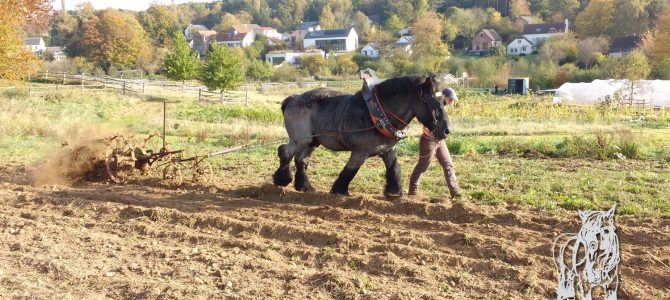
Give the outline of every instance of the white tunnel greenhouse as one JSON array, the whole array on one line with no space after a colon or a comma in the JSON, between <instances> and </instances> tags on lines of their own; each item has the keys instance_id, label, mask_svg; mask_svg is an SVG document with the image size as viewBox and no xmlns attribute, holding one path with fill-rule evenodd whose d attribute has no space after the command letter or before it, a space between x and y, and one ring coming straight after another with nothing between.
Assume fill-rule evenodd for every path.
<instances>
[{"instance_id":1,"label":"white tunnel greenhouse","mask_svg":"<svg viewBox=\"0 0 670 300\"><path fill-rule=\"evenodd\" d=\"M647 107L670 107L670 81L658 80L643 80L633 82L632 86L630 80L596 80L590 83L566 83L556 90L553 99L553 103L578 104L596 104L605 101L615 104L619 103L624 104L630 104ZM630 95L632 90L633 94L632 101Z\"/></svg>"}]
</instances>

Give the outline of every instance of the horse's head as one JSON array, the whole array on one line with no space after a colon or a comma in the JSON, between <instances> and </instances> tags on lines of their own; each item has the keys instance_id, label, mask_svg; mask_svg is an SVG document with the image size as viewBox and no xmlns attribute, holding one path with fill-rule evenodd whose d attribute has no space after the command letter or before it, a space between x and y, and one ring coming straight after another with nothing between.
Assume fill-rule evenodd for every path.
<instances>
[{"instance_id":1,"label":"horse's head","mask_svg":"<svg viewBox=\"0 0 670 300\"><path fill-rule=\"evenodd\" d=\"M578 234L579 237L586 247L585 252L588 260L594 262L597 258L599 253L609 254L613 251L618 251L618 246L615 229L614 220L614 215L615 207L613 207L607 211L580 211L579 214L583 224ZM617 249L613 249L613 247L617 247Z\"/></svg>"},{"instance_id":2,"label":"horse's head","mask_svg":"<svg viewBox=\"0 0 670 300\"><path fill-rule=\"evenodd\" d=\"M445 108L446 100L434 75L432 75L427 77L421 85L420 100L414 107L417 118L424 126L428 128L433 136L438 139L445 139L450 132L448 117Z\"/></svg>"}]
</instances>

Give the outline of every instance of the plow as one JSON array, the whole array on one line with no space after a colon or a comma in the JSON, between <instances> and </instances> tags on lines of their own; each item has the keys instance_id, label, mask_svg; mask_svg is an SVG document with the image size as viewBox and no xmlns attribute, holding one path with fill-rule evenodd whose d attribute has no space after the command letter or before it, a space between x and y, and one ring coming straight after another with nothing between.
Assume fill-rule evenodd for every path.
<instances>
[{"instance_id":1,"label":"plow","mask_svg":"<svg viewBox=\"0 0 670 300\"><path fill-rule=\"evenodd\" d=\"M105 138L103 141L106 147L105 154L105 167L110 180L117 183L124 183L131 179L140 177L159 178L166 184L173 186L179 186L186 180L196 183L206 184L211 182L213 177L213 167L206 159L238 151L247 148L247 145L236 146L201 155L185 155L186 150L170 150L166 138L166 105L164 101L163 126L162 132L155 132L143 137L133 134L119 134Z\"/></svg>"}]
</instances>

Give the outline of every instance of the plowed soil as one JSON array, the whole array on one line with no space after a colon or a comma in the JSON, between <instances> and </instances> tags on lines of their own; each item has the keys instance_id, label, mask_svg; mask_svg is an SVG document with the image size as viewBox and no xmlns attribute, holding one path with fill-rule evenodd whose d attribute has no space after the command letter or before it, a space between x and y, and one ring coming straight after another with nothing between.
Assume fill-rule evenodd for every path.
<instances>
[{"instance_id":1,"label":"plowed soil","mask_svg":"<svg viewBox=\"0 0 670 300\"><path fill-rule=\"evenodd\" d=\"M473 204L469 200L436 202L418 197L390 201L375 195L334 196L322 193L306 194L267 185L250 187L241 182L233 186L189 186L178 189L165 187L152 180L124 185L100 183L83 183L70 187L57 185L33 186L32 168L22 165L4 165L0 170L0 298L33 298L196 299L200 298L257 299L517 299L554 298L556 276L551 256L552 240L560 233L578 231L580 222L575 211L547 212L512 206L493 207ZM670 299L670 220L620 217L617 222L622 254L619 299Z\"/></svg>"}]
</instances>

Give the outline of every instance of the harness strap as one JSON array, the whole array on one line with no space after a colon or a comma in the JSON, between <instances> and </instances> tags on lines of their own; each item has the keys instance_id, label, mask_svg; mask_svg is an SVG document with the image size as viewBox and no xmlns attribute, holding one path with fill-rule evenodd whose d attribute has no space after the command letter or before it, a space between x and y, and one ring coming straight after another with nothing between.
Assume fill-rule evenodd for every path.
<instances>
[{"instance_id":1,"label":"harness strap","mask_svg":"<svg viewBox=\"0 0 670 300\"><path fill-rule=\"evenodd\" d=\"M374 86L378 80L374 77L364 78L364 88L363 86L362 94L369 112L371 119L378 132L387 138L391 139L400 140L406 137L406 133L404 131L396 129L389 120L384 110L375 87ZM406 124L405 122L401 120L402 123ZM394 117L399 118L393 114Z\"/></svg>"}]
</instances>

